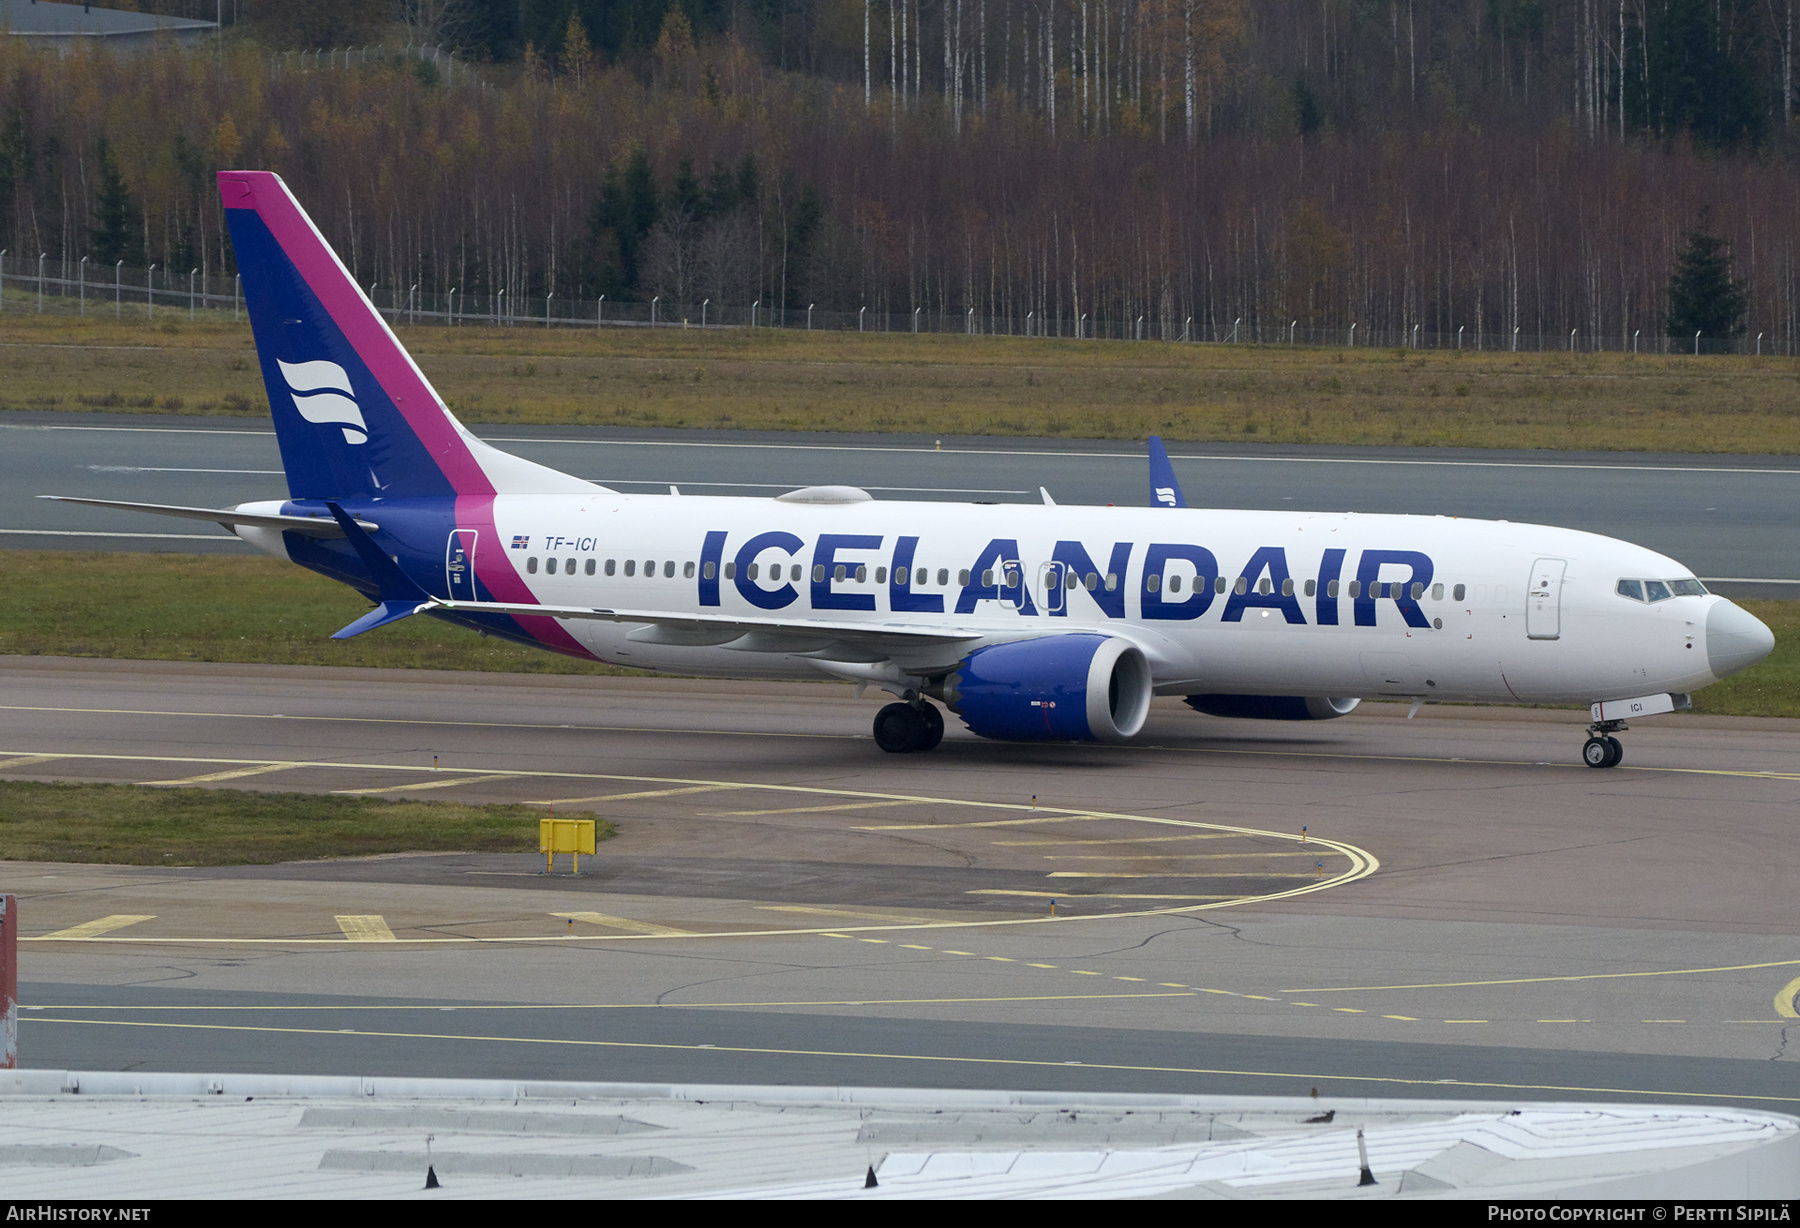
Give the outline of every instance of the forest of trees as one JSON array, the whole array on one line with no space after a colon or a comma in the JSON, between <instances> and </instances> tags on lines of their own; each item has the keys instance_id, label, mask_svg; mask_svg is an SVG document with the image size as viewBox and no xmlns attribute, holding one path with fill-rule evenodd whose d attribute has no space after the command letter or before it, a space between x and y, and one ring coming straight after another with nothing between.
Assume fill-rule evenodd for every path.
<instances>
[{"instance_id":1,"label":"forest of trees","mask_svg":"<svg viewBox=\"0 0 1800 1228\"><path fill-rule=\"evenodd\" d=\"M509 296L662 300L978 315L1067 334L1082 316L1113 332L1143 317L1149 336L1285 336L1288 327L1480 335L1655 336L1671 327L1670 278L1703 218L1743 307L1738 326L1791 353L1800 339L1800 145L1794 127L1793 0L667 0L227 0L224 45L119 58L90 50L63 57L0 43L0 248L70 260L128 251L168 268L232 268L211 172L227 166L278 170L363 282ZM217 0L143 0L141 7L210 19Z\"/></svg>"}]
</instances>

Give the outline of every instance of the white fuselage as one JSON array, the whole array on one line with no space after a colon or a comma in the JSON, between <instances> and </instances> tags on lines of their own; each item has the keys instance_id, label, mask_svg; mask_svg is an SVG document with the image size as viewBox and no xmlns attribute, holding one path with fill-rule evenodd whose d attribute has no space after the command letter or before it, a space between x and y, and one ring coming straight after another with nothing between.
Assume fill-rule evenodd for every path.
<instances>
[{"instance_id":1,"label":"white fuselage","mask_svg":"<svg viewBox=\"0 0 1800 1228\"><path fill-rule=\"evenodd\" d=\"M1126 638L1147 655L1157 692L1418 697L1497 702L1580 702L1696 689L1717 680L1705 650L1708 614L1725 600L1708 593L1642 602L1616 592L1620 579L1668 580L1692 574L1666 555L1592 533L1526 524L1419 516L858 501L811 503L759 498L625 495L596 487L591 494L501 495L493 502L498 541L473 540L475 554L501 550L537 601L547 604L794 620L961 630L998 640L1085 630ZM879 676L867 658L766 636L673 636L649 625L568 619L564 629L600 660L676 673L766 677ZM954 665L968 645L898 651L883 668L917 676ZM1430 573L1408 609L1421 557ZM1074 543L1092 563L1065 567ZM1217 581L1204 575L1206 554L1216 561ZM895 567L907 567L907 585L893 585Z\"/></svg>"}]
</instances>

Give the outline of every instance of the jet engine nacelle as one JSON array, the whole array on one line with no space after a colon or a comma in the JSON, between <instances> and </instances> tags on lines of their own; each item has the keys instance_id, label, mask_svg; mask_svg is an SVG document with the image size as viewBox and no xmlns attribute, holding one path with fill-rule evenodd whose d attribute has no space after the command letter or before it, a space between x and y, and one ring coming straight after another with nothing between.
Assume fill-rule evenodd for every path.
<instances>
[{"instance_id":1,"label":"jet engine nacelle","mask_svg":"<svg viewBox=\"0 0 1800 1228\"><path fill-rule=\"evenodd\" d=\"M1151 671L1142 650L1125 639L1094 634L1076 633L999 644L975 650L932 691L978 735L1001 740L1124 741L1139 732L1147 716L1152 693Z\"/></svg>"},{"instance_id":2,"label":"jet engine nacelle","mask_svg":"<svg viewBox=\"0 0 1800 1228\"><path fill-rule=\"evenodd\" d=\"M1185 702L1197 711L1213 716L1248 719L1297 721L1333 719L1347 715L1360 704L1360 698L1273 696L1220 694L1187 695Z\"/></svg>"}]
</instances>

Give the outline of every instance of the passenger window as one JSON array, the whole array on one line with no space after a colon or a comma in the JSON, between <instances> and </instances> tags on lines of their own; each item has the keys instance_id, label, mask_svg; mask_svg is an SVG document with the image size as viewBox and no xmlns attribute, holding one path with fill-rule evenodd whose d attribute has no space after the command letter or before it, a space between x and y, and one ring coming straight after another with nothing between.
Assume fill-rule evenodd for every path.
<instances>
[{"instance_id":1,"label":"passenger window","mask_svg":"<svg viewBox=\"0 0 1800 1228\"><path fill-rule=\"evenodd\" d=\"M1216 576L1214 583L1214 592L1221 595L1225 593L1227 589L1227 579L1223 576Z\"/></svg>"},{"instance_id":2,"label":"passenger window","mask_svg":"<svg viewBox=\"0 0 1800 1228\"><path fill-rule=\"evenodd\" d=\"M1444 594L1444 587L1442 583L1437 583L1432 586L1431 594L1434 601L1442 601Z\"/></svg>"},{"instance_id":3,"label":"passenger window","mask_svg":"<svg viewBox=\"0 0 1800 1228\"><path fill-rule=\"evenodd\" d=\"M866 565L858 565L855 574L855 579L858 584L867 582L867 569Z\"/></svg>"},{"instance_id":4,"label":"passenger window","mask_svg":"<svg viewBox=\"0 0 1800 1228\"><path fill-rule=\"evenodd\" d=\"M1340 580L1334 579L1327 583L1327 596L1334 599L1339 596Z\"/></svg>"},{"instance_id":5,"label":"passenger window","mask_svg":"<svg viewBox=\"0 0 1800 1228\"><path fill-rule=\"evenodd\" d=\"M1459 603L1465 600L1467 589L1466 584L1457 584L1452 591L1452 595L1454 600Z\"/></svg>"},{"instance_id":6,"label":"passenger window","mask_svg":"<svg viewBox=\"0 0 1800 1228\"><path fill-rule=\"evenodd\" d=\"M597 565L597 561L592 558L586 559L584 571L586 575L591 576L596 575Z\"/></svg>"},{"instance_id":7,"label":"passenger window","mask_svg":"<svg viewBox=\"0 0 1800 1228\"><path fill-rule=\"evenodd\" d=\"M565 559L564 574L573 575L576 573L576 560L572 558Z\"/></svg>"},{"instance_id":8,"label":"passenger window","mask_svg":"<svg viewBox=\"0 0 1800 1228\"><path fill-rule=\"evenodd\" d=\"M1646 600L1652 603L1671 598L1673 596L1666 583L1656 580L1645 581Z\"/></svg>"},{"instance_id":9,"label":"passenger window","mask_svg":"<svg viewBox=\"0 0 1800 1228\"><path fill-rule=\"evenodd\" d=\"M1416 601L1422 596L1424 589L1424 585L1419 582L1415 582L1411 585L1410 592L1411 599Z\"/></svg>"},{"instance_id":10,"label":"passenger window","mask_svg":"<svg viewBox=\"0 0 1800 1228\"><path fill-rule=\"evenodd\" d=\"M1292 579L1283 579L1281 591L1284 597L1291 597L1294 593L1294 583Z\"/></svg>"},{"instance_id":11,"label":"passenger window","mask_svg":"<svg viewBox=\"0 0 1800 1228\"><path fill-rule=\"evenodd\" d=\"M1005 574L1005 586L1011 588L1018 588L1020 581L1019 572L1008 570Z\"/></svg>"},{"instance_id":12,"label":"passenger window","mask_svg":"<svg viewBox=\"0 0 1800 1228\"><path fill-rule=\"evenodd\" d=\"M994 574L992 569L985 569L982 573L982 580L981 582L983 587L991 587L993 584L993 578Z\"/></svg>"},{"instance_id":13,"label":"passenger window","mask_svg":"<svg viewBox=\"0 0 1800 1228\"><path fill-rule=\"evenodd\" d=\"M1182 582L1180 575L1174 575L1169 578L1169 591L1172 593L1177 593L1181 591Z\"/></svg>"},{"instance_id":14,"label":"passenger window","mask_svg":"<svg viewBox=\"0 0 1800 1228\"><path fill-rule=\"evenodd\" d=\"M624 573L626 577L633 577L636 573L636 560L632 559L626 559L624 566Z\"/></svg>"},{"instance_id":15,"label":"passenger window","mask_svg":"<svg viewBox=\"0 0 1800 1228\"><path fill-rule=\"evenodd\" d=\"M825 570L823 564L816 564L813 569L812 578L813 582L818 583L823 582L825 577Z\"/></svg>"},{"instance_id":16,"label":"passenger window","mask_svg":"<svg viewBox=\"0 0 1800 1228\"><path fill-rule=\"evenodd\" d=\"M900 587L906 587L909 582L909 569L905 567L899 567L894 570L893 579L895 586ZM880 573L878 569L878 583Z\"/></svg>"},{"instance_id":17,"label":"passenger window","mask_svg":"<svg viewBox=\"0 0 1800 1228\"><path fill-rule=\"evenodd\" d=\"M557 573L557 560L553 557L547 557L544 564L546 574L553 575Z\"/></svg>"},{"instance_id":18,"label":"passenger window","mask_svg":"<svg viewBox=\"0 0 1800 1228\"><path fill-rule=\"evenodd\" d=\"M880 585L887 583L887 569L884 567L878 567L876 571L875 584ZM859 582L861 578L864 568L859 568Z\"/></svg>"},{"instance_id":19,"label":"passenger window","mask_svg":"<svg viewBox=\"0 0 1800 1228\"><path fill-rule=\"evenodd\" d=\"M1080 583L1080 577L1071 571L1066 571L1064 578L1064 588L1070 590L1075 589Z\"/></svg>"},{"instance_id":20,"label":"passenger window","mask_svg":"<svg viewBox=\"0 0 1800 1228\"><path fill-rule=\"evenodd\" d=\"M1237 595L1245 595L1248 590L1248 583L1245 577L1239 576L1234 584L1234 590Z\"/></svg>"},{"instance_id":21,"label":"passenger window","mask_svg":"<svg viewBox=\"0 0 1800 1228\"><path fill-rule=\"evenodd\" d=\"M1358 580L1351 580L1348 585L1348 594L1351 599L1360 599L1361 595L1361 582Z\"/></svg>"},{"instance_id":22,"label":"passenger window","mask_svg":"<svg viewBox=\"0 0 1800 1228\"><path fill-rule=\"evenodd\" d=\"M724 564L723 575L726 580L734 580L736 571L735 565L735 561L729 561Z\"/></svg>"},{"instance_id":23,"label":"passenger window","mask_svg":"<svg viewBox=\"0 0 1800 1228\"><path fill-rule=\"evenodd\" d=\"M759 575L759 564L753 562L748 565L747 572L747 578L752 581L757 580Z\"/></svg>"},{"instance_id":24,"label":"passenger window","mask_svg":"<svg viewBox=\"0 0 1800 1228\"><path fill-rule=\"evenodd\" d=\"M664 563L663 574L665 578L673 578L676 564L674 560L669 560Z\"/></svg>"},{"instance_id":25,"label":"passenger window","mask_svg":"<svg viewBox=\"0 0 1800 1228\"><path fill-rule=\"evenodd\" d=\"M1258 581L1257 590L1260 595L1266 596L1270 594L1271 590L1271 583L1269 577L1263 577Z\"/></svg>"},{"instance_id":26,"label":"passenger window","mask_svg":"<svg viewBox=\"0 0 1800 1228\"><path fill-rule=\"evenodd\" d=\"M1099 582L1099 577L1097 573L1087 573L1083 582L1087 591L1091 592L1096 590Z\"/></svg>"},{"instance_id":27,"label":"passenger window","mask_svg":"<svg viewBox=\"0 0 1800 1228\"><path fill-rule=\"evenodd\" d=\"M1146 578L1146 589L1151 593L1155 593L1159 592L1161 585L1161 575L1153 573Z\"/></svg>"},{"instance_id":28,"label":"passenger window","mask_svg":"<svg viewBox=\"0 0 1800 1228\"><path fill-rule=\"evenodd\" d=\"M527 559L527 570L528 574L536 574L538 570L538 562L537 558L533 557Z\"/></svg>"},{"instance_id":29,"label":"passenger window","mask_svg":"<svg viewBox=\"0 0 1800 1228\"><path fill-rule=\"evenodd\" d=\"M1616 591L1618 595L1641 602L1645 600L1642 581L1632 579L1620 579L1617 584Z\"/></svg>"},{"instance_id":30,"label":"passenger window","mask_svg":"<svg viewBox=\"0 0 1800 1228\"><path fill-rule=\"evenodd\" d=\"M702 571L702 578L709 581L714 579L716 575L716 565L713 561L708 561L703 564Z\"/></svg>"},{"instance_id":31,"label":"passenger window","mask_svg":"<svg viewBox=\"0 0 1800 1228\"><path fill-rule=\"evenodd\" d=\"M696 566L694 562L688 560L683 567L683 578L693 578L695 574Z\"/></svg>"},{"instance_id":32,"label":"passenger window","mask_svg":"<svg viewBox=\"0 0 1800 1228\"><path fill-rule=\"evenodd\" d=\"M798 582L802 579L802 567L798 564L793 564L790 569L791 573L791 581Z\"/></svg>"},{"instance_id":33,"label":"passenger window","mask_svg":"<svg viewBox=\"0 0 1800 1228\"><path fill-rule=\"evenodd\" d=\"M840 564L836 566L834 573L834 580L837 582L843 582L846 578L847 571L845 565Z\"/></svg>"},{"instance_id":34,"label":"passenger window","mask_svg":"<svg viewBox=\"0 0 1800 1228\"><path fill-rule=\"evenodd\" d=\"M944 569L940 568L937 573L937 580L936 582L939 587L944 587L948 585L948 569ZM966 583L967 573L963 572L963 582Z\"/></svg>"},{"instance_id":35,"label":"passenger window","mask_svg":"<svg viewBox=\"0 0 1800 1228\"><path fill-rule=\"evenodd\" d=\"M1105 590L1111 592L1117 590L1118 584L1118 578L1116 573L1108 573L1105 577Z\"/></svg>"},{"instance_id":36,"label":"passenger window","mask_svg":"<svg viewBox=\"0 0 1800 1228\"><path fill-rule=\"evenodd\" d=\"M609 577L615 575L615 560L609 559L605 562L604 574Z\"/></svg>"},{"instance_id":37,"label":"passenger window","mask_svg":"<svg viewBox=\"0 0 1800 1228\"><path fill-rule=\"evenodd\" d=\"M1305 582L1304 589L1304 595L1308 597L1312 597L1316 595L1316 580L1309 579Z\"/></svg>"}]
</instances>

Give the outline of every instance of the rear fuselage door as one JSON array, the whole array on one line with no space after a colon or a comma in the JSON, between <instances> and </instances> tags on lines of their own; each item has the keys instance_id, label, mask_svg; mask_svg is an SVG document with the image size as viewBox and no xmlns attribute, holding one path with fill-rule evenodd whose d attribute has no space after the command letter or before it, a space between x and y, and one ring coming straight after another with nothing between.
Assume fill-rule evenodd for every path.
<instances>
[{"instance_id":1,"label":"rear fuselage door","mask_svg":"<svg viewBox=\"0 0 1800 1228\"><path fill-rule=\"evenodd\" d=\"M1566 566L1566 560L1545 558L1534 562L1528 586L1526 618L1527 638L1535 640L1554 640L1560 637L1560 600Z\"/></svg>"},{"instance_id":2,"label":"rear fuselage door","mask_svg":"<svg viewBox=\"0 0 1800 1228\"><path fill-rule=\"evenodd\" d=\"M476 601L475 580L473 560L478 534L477 530L453 530L448 539L446 559L446 590L450 600L467 601Z\"/></svg>"}]
</instances>

